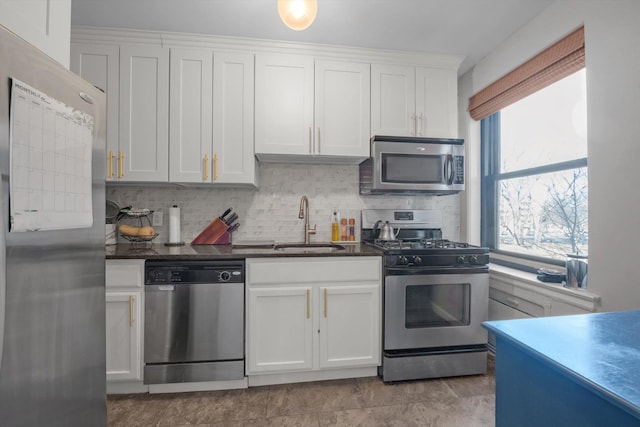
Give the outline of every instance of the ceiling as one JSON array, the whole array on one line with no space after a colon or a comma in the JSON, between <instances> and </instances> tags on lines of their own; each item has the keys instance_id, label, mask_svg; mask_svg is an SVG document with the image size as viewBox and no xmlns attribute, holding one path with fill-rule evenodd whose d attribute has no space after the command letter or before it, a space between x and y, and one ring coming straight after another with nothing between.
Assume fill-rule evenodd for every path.
<instances>
[{"instance_id":1,"label":"ceiling","mask_svg":"<svg viewBox=\"0 0 640 427\"><path fill-rule=\"evenodd\" d=\"M302 31L289 30L279 19L275 0L72 0L71 25L111 27L231 36L360 47L463 55L465 59L460 68L459 74L466 72L516 30L538 14L555 0L318 0L317 18L309 29Z\"/></svg>"}]
</instances>

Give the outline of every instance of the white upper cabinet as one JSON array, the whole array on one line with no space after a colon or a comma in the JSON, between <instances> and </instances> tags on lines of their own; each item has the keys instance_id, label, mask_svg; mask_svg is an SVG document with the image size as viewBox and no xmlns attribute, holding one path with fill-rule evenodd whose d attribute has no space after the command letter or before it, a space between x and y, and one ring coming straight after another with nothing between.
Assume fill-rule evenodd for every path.
<instances>
[{"instance_id":1,"label":"white upper cabinet","mask_svg":"<svg viewBox=\"0 0 640 427\"><path fill-rule=\"evenodd\" d=\"M369 155L370 64L361 63L317 60L303 55L256 55L256 135L255 146L256 156L261 160L335 161L357 163Z\"/></svg>"},{"instance_id":2,"label":"white upper cabinet","mask_svg":"<svg viewBox=\"0 0 640 427\"><path fill-rule=\"evenodd\" d=\"M435 68L416 68L416 106L417 136L453 138L458 137L457 104L457 75L455 71Z\"/></svg>"},{"instance_id":3,"label":"white upper cabinet","mask_svg":"<svg viewBox=\"0 0 640 427\"><path fill-rule=\"evenodd\" d=\"M277 154L288 155L312 155L314 151L313 142L313 129L314 65L313 58L304 56L266 55L256 55L255 96L255 151L259 159L269 159L269 155Z\"/></svg>"},{"instance_id":4,"label":"white upper cabinet","mask_svg":"<svg viewBox=\"0 0 640 427\"><path fill-rule=\"evenodd\" d=\"M370 65L366 63L357 63L319 60L315 64L315 154L333 156L348 156L360 158L370 157Z\"/></svg>"},{"instance_id":5,"label":"white upper cabinet","mask_svg":"<svg viewBox=\"0 0 640 427\"><path fill-rule=\"evenodd\" d=\"M256 160L254 154L254 55L248 54L225 52L216 52L214 57L213 74L213 183L249 184L257 187Z\"/></svg>"},{"instance_id":6,"label":"white upper cabinet","mask_svg":"<svg viewBox=\"0 0 640 427\"><path fill-rule=\"evenodd\" d=\"M71 66L74 71L107 92L107 134L106 179L115 182L163 182L257 186L257 161L357 164L370 156L371 135L438 137L457 137L457 68L461 59L453 56L388 52L359 51L353 48L288 46L263 40L229 40L210 36L107 29L73 28Z\"/></svg>"},{"instance_id":7,"label":"white upper cabinet","mask_svg":"<svg viewBox=\"0 0 640 427\"><path fill-rule=\"evenodd\" d=\"M446 69L392 65L372 64L371 118L371 135L380 135L457 138L457 77L455 69Z\"/></svg>"},{"instance_id":8,"label":"white upper cabinet","mask_svg":"<svg viewBox=\"0 0 640 427\"><path fill-rule=\"evenodd\" d=\"M170 74L170 165L169 181L191 183L247 184L256 185L256 162L253 151L253 55L246 54L172 48Z\"/></svg>"},{"instance_id":9,"label":"white upper cabinet","mask_svg":"<svg viewBox=\"0 0 640 427\"><path fill-rule=\"evenodd\" d=\"M70 51L71 0L0 0L0 25L4 26L54 59L67 68L69 67Z\"/></svg>"},{"instance_id":10,"label":"white upper cabinet","mask_svg":"<svg viewBox=\"0 0 640 427\"><path fill-rule=\"evenodd\" d=\"M83 44L73 43L71 47L71 70L105 92L107 105L106 154L106 179L110 181L116 181L119 175L118 160L120 154L119 143L119 129L118 125L119 103L119 45Z\"/></svg>"},{"instance_id":11,"label":"white upper cabinet","mask_svg":"<svg viewBox=\"0 0 640 427\"><path fill-rule=\"evenodd\" d=\"M211 164L213 155L212 150L212 116L213 52L205 50L170 49L170 147L169 180L173 182L183 182L208 183L212 182Z\"/></svg>"},{"instance_id":12,"label":"white upper cabinet","mask_svg":"<svg viewBox=\"0 0 640 427\"><path fill-rule=\"evenodd\" d=\"M168 182L168 130L169 108L169 48L153 46L120 46L120 83L119 142L123 157L121 161L123 178L128 181Z\"/></svg>"},{"instance_id":13,"label":"white upper cabinet","mask_svg":"<svg viewBox=\"0 0 640 427\"><path fill-rule=\"evenodd\" d=\"M407 66L383 65L372 64L371 116L371 135L415 136L415 68Z\"/></svg>"}]
</instances>

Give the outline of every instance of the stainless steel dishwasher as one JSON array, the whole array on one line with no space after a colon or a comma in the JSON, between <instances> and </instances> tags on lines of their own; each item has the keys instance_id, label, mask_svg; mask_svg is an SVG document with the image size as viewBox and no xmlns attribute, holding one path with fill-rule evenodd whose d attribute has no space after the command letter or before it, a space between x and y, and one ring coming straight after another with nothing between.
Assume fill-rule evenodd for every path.
<instances>
[{"instance_id":1,"label":"stainless steel dishwasher","mask_svg":"<svg viewBox=\"0 0 640 427\"><path fill-rule=\"evenodd\" d=\"M244 379L244 260L217 260L213 261L195 260L147 260L145 268L144 384L159 384L227 380Z\"/></svg>"}]
</instances>

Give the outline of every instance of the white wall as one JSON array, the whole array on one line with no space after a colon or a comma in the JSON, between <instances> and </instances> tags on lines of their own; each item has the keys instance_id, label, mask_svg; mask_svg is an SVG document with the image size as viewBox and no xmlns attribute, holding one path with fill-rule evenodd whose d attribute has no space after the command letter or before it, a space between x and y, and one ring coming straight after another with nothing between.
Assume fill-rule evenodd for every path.
<instances>
[{"instance_id":1,"label":"white wall","mask_svg":"<svg viewBox=\"0 0 640 427\"><path fill-rule=\"evenodd\" d=\"M481 180L480 159L481 153L480 122L471 120L467 111L468 101L473 94L473 71L472 69L459 78L458 86L459 124L459 136L465 140L466 161L465 170L465 191L461 193L460 204L461 223L460 228L460 240L471 244L480 245L480 224L479 217L481 198Z\"/></svg>"},{"instance_id":2,"label":"white wall","mask_svg":"<svg viewBox=\"0 0 640 427\"><path fill-rule=\"evenodd\" d=\"M640 2L636 0L559 0L512 36L501 46L480 62L473 71L473 92L476 92L584 23L585 27L587 83L589 172L589 291L602 296L601 311L640 309L640 283L637 244L640 240L640 192L637 187L640 183L638 160L640 156L640 56L638 46L640 39ZM467 103L462 101L459 108L466 109Z\"/></svg>"}]
</instances>

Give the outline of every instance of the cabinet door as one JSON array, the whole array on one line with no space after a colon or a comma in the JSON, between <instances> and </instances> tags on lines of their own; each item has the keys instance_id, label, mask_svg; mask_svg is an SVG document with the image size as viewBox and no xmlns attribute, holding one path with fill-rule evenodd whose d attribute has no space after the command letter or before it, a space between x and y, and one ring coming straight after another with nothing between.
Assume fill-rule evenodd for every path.
<instances>
[{"instance_id":1,"label":"cabinet door","mask_svg":"<svg viewBox=\"0 0 640 427\"><path fill-rule=\"evenodd\" d=\"M402 66L373 64L371 68L371 79L372 83L371 96L371 135L415 136L416 125L415 104L415 68Z\"/></svg>"},{"instance_id":2,"label":"cabinet door","mask_svg":"<svg viewBox=\"0 0 640 427\"><path fill-rule=\"evenodd\" d=\"M132 292L130 293L106 293L106 372L108 381L125 380L142 380L142 341L141 292Z\"/></svg>"},{"instance_id":3,"label":"cabinet door","mask_svg":"<svg viewBox=\"0 0 640 427\"><path fill-rule=\"evenodd\" d=\"M38 48L57 61L65 67L69 67L69 45L71 22L71 0L33 0L29 1L7 0L0 0L0 25L4 26L22 38Z\"/></svg>"},{"instance_id":4,"label":"cabinet door","mask_svg":"<svg viewBox=\"0 0 640 427\"><path fill-rule=\"evenodd\" d=\"M107 111L106 150L106 179L110 181L118 180L118 156L120 152L118 141L119 77L119 47L110 45L75 44L71 44L71 70L83 78L104 91L106 95Z\"/></svg>"},{"instance_id":5,"label":"cabinet door","mask_svg":"<svg viewBox=\"0 0 640 427\"><path fill-rule=\"evenodd\" d=\"M313 130L314 63L312 57L277 55L256 55L255 96L255 150L257 155L264 154L313 154Z\"/></svg>"},{"instance_id":6,"label":"cabinet door","mask_svg":"<svg viewBox=\"0 0 640 427\"><path fill-rule=\"evenodd\" d=\"M455 71L443 69L416 68L416 112L417 116L416 123L417 129L416 136L430 137L456 138L458 133L457 126L457 76Z\"/></svg>"},{"instance_id":7,"label":"cabinet door","mask_svg":"<svg viewBox=\"0 0 640 427\"><path fill-rule=\"evenodd\" d=\"M212 67L213 51L203 50L171 49L170 58L170 119L169 124L170 134L169 181L174 182L184 182L193 183L212 182L212 86L213 74Z\"/></svg>"},{"instance_id":8,"label":"cabinet door","mask_svg":"<svg viewBox=\"0 0 640 427\"><path fill-rule=\"evenodd\" d=\"M293 287L265 288L257 287L248 289L247 306L247 374L272 372L277 371L295 371L312 369L313 360L312 353L312 296L310 287Z\"/></svg>"},{"instance_id":9,"label":"cabinet door","mask_svg":"<svg viewBox=\"0 0 640 427\"><path fill-rule=\"evenodd\" d=\"M216 183L256 184L256 163L254 152L254 55L235 53L216 53L214 58L213 87L213 141L214 149L213 178Z\"/></svg>"},{"instance_id":10,"label":"cabinet door","mask_svg":"<svg viewBox=\"0 0 640 427\"><path fill-rule=\"evenodd\" d=\"M369 157L370 153L370 65L363 63L355 63L328 61L316 61L315 69L315 154L322 155Z\"/></svg>"},{"instance_id":11,"label":"cabinet door","mask_svg":"<svg viewBox=\"0 0 640 427\"><path fill-rule=\"evenodd\" d=\"M320 368L356 367L365 365L370 366L379 365L381 356L380 339L381 334L380 317L380 284L371 285L354 285L332 286L320 288L319 306L320 322Z\"/></svg>"},{"instance_id":12,"label":"cabinet door","mask_svg":"<svg viewBox=\"0 0 640 427\"><path fill-rule=\"evenodd\" d=\"M143 181L168 182L168 145L169 53L168 48L149 46L121 46L120 51L120 117L119 141L122 154L123 174L122 181Z\"/></svg>"}]
</instances>

